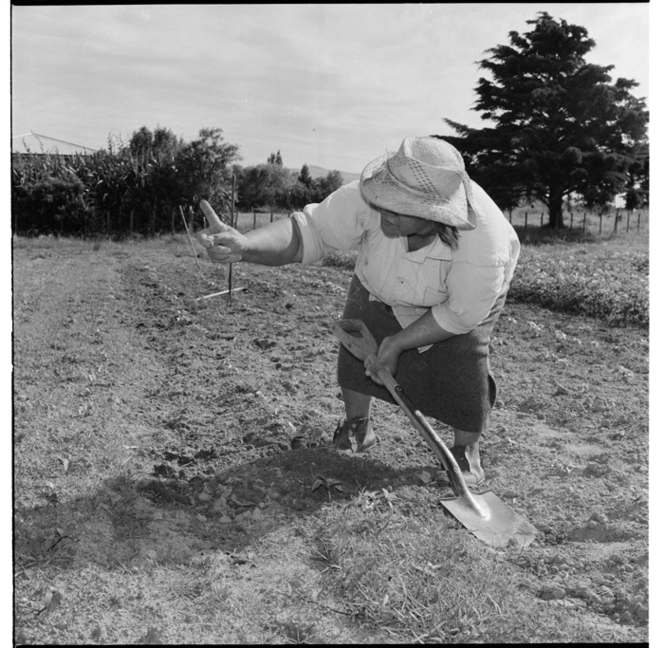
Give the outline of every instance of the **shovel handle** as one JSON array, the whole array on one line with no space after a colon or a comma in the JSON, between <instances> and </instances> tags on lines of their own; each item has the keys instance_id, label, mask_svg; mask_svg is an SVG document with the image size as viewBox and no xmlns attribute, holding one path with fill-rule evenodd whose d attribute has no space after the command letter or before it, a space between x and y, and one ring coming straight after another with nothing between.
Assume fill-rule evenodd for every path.
<instances>
[{"instance_id":1,"label":"shovel handle","mask_svg":"<svg viewBox=\"0 0 664 648\"><path fill-rule=\"evenodd\" d=\"M371 333L362 320L356 319L342 319L334 322L333 327L334 334L337 338L354 356L363 361L368 357L376 355L378 348L376 343Z\"/></svg>"},{"instance_id":2,"label":"shovel handle","mask_svg":"<svg viewBox=\"0 0 664 648\"><path fill-rule=\"evenodd\" d=\"M430 448L450 474L453 487L457 494L473 499L459 467L453 455L420 411L416 409L408 398L403 389L385 367L378 370L378 376L413 424L423 436Z\"/></svg>"},{"instance_id":3,"label":"shovel handle","mask_svg":"<svg viewBox=\"0 0 664 648\"><path fill-rule=\"evenodd\" d=\"M377 374L394 399L400 406L415 427L420 432L431 449L450 474L453 486L457 494L473 499L459 467L453 455L419 410L416 409L401 387L386 368L381 368ZM367 357L375 358L378 347L371 333L363 322L357 319L344 319L333 322L333 332L342 344L354 355L363 362Z\"/></svg>"}]
</instances>

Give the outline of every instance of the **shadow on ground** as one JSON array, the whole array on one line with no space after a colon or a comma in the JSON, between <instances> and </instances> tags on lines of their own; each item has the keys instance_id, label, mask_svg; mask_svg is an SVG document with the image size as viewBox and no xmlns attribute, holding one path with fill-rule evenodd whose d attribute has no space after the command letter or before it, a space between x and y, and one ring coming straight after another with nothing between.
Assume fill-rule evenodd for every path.
<instances>
[{"instance_id":1,"label":"shadow on ground","mask_svg":"<svg viewBox=\"0 0 664 648\"><path fill-rule=\"evenodd\" d=\"M253 542L278 528L291 524L295 519L313 515L331 501L351 501L362 494L388 492L401 501L400 510L403 514L427 512L445 518L445 513L438 500L452 493L435 466L397 470L378 461L323 447L296 449L231 467L203 477L199 474L188 480L178 479L177 475L154 475L136 480L123 476L108 480L92 496L69 502L46 501L44 505L15 512L15 554L18 566L26 568L47 564L81 567L90 561L107 568L144 566L147 561L184 563L200 552L215 550L236 553L247 549Z\"/></svg>"}]
</instances>

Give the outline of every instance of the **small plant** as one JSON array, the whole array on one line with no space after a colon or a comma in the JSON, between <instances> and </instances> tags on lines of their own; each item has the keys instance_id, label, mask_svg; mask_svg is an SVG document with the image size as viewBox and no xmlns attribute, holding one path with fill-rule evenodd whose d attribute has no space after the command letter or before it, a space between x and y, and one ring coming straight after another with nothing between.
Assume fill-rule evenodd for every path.
<instances>
[{"instance_id":1,"label":"small plant","mask_svg":"<svg viewBox=\"0 0 664 648\"><path fill-rule=\"evenodd\" d=\"M279 626L291 643L300 644L309 642L314 634L315 628L315 624L290 619L290 620L278 623Z\"/></svg>"},{"instance_id":2,"label":"small plant","mask_svg":"<svg viewBox=\"0 0 664 648\"><path fill-rule=\"evenodd\" d=\"M343 487L341 482L335 479L326 477L322 475L317 475L312 485L311 491L313 492L319 488L323 486L326 490L328 495L328 499L331 499L331 493L334 489L334 491L343 492Z\"/></svg>"},{"instance_id":3,"label":"small plant","mask_svg":"<svg viewBox=\"0 0 664 648\"><path fill-rule=\"evenodd\" d=\"M382 501L386 502L391 510L393 510L393 502L398 499L396 495L383 487L380 491L370 491L362 490L354 500L354 505L366 510L370 510L377 506Z\"/></svg>"}]
</instances>

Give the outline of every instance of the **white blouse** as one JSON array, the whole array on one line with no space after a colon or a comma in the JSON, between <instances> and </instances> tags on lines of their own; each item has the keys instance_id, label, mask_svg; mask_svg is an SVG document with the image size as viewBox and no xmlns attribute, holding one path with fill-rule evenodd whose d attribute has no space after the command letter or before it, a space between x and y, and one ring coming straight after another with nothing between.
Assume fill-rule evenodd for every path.
<instances>
[{"instance_id":1,"label":"white blouse","mask_svg":"<svg viewBox=\"0 0 664 648\"><path fill-rule=\"evenodd\" d=\"M360 193L359 181L354 181L334 192L321 203L307 205L303 211L292 214L299 226L303 241L303 264L310 264L322 259L333 250L358 250L355 271L360 281L375 299L391 306L398 321L404 328L431 309L436 322L444 329L456 334L466 333L478 326L488 315L497 298L508 288L519 255L520 245L515 231L500 210L485 192L474 182L473 189L477 212L476 229L459 231L459 246L454 251L437 237L431 244L409 253L407 237L388 238L380 230L380 214L367 204Z\"/></svg>"}]
</instances>

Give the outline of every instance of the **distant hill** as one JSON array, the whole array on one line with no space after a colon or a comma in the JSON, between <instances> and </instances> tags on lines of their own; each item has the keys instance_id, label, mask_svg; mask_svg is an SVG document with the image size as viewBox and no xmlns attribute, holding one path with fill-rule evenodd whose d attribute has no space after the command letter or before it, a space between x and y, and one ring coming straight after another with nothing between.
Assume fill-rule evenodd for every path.
<instances>
[{"instance_id":1,"label":"distant hill","mask_svg":"<svg viewBox=\"0 0 664 648\"><path fill-rule=\"evenodd\" d=\"M331 170L323 168L318 166L312 165L307 165L311 176L313 178L325 177L329 174ZM341 171L340 172L344 180L344 184L351 182L360 178L360 174ZM299 175L301 168L297 169L289 169Z\"/></svg>"}]
</instances>

